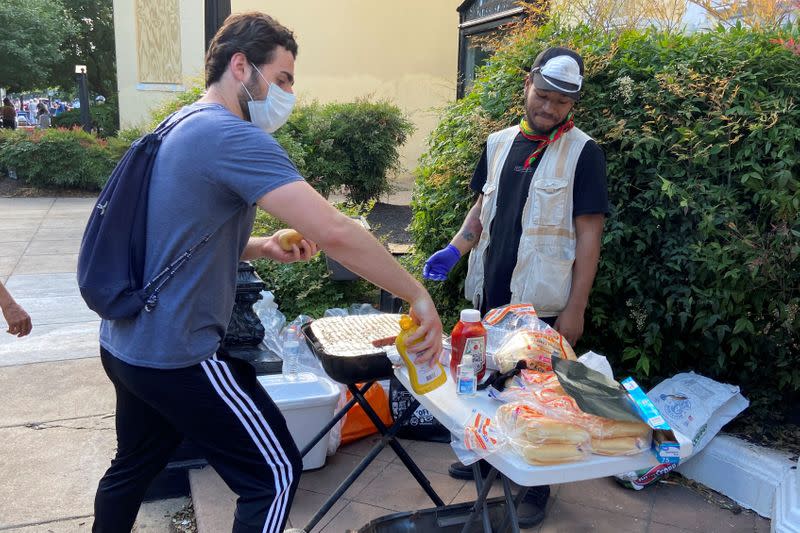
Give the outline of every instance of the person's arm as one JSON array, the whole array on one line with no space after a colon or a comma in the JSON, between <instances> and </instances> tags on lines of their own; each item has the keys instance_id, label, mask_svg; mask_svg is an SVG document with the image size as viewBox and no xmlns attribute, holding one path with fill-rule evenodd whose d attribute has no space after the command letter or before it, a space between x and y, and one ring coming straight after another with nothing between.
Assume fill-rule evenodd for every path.
<instances>
[{"instance_id":1,"label":"person's arm","mask_svg":"<svg viewBox=\"0 0 800 533\"><path fill-rule=\"evenodd\" d=\"M462 257L477 245L483 228L480 219L480 215L483 197L482 193L476 202L467 214L461 227L448 246L436 252L428 258L424 266L423 273L424 278L436 281L445 281L449 273Z\"/></svg>"},{"instance_id":2,"label":"person's arm","mask_svg":"<svg viewBox=\"0 0 800 533\"><path fill-rule=\"evenodd\" d=\"M262 258L274 260L283 263L288 263L300 261L309 261L318 251L317 245L312 241L305 239L299 245L293 245L291 251L284 251L278 243L277 232L269 237L252 237L250 238L240 259L246 261Z\"/></svg>"},{"instance_id":3,"label":"person's arm","mask_svg":"<svg viewBox=\"0 0 800 533\"><path fill-rule=\"evenodd\" d=\"M480 194L476 202L467 214L463 223L459 231L450 243L458 249L462 256L472 250L477 244L483 229L480 219L480 215L482 206L483 195Z\"/></svg>"},{"instance_id":4,"label":"person's arm","mask_svg":"<svg viewBox=\"0 0 800 533\"><path fill-rule=\"evenodd\" d=\"M30 333L32 326L30 317L21 306L19 306L4 286L0 281L0 307L8 326L7 332L18 337L22 337Z\"/></svg>"},{"instance_id":5,"label":"person's arm","mask_svg":"<svg viewBox=\"0 0 800 533\"><path fill-rule=\"evenodd\" d=\"M589 295L596 275L600 254L601 240L605 218L605 214L592 214L575 217L576 237L576 257L573 266L572 284L570 294L565 308L560 314L555 324L555 329L560 332L573 347L582 335L584 327L584 315L588 302Z\"/></svg>"},{"instance_id":6,"label":"person's arm","mask_svg":"<svg viewBox=\"0 0 800 533\"><path fill-rule=\"evenodd\" d=\"M411 314L420 326L413 336L409 338L409 344L420 338L418 361L434 364L441 350L442 324L431 298L423 286L399 265L379 241L355 221L342 214L305 182L298 181L279 187L266 194L257 202L258 206L297 230L308 240L319 245L320 249L347 268L365 279L408 302L411 306Z\"/></svg>"}]
</instances>

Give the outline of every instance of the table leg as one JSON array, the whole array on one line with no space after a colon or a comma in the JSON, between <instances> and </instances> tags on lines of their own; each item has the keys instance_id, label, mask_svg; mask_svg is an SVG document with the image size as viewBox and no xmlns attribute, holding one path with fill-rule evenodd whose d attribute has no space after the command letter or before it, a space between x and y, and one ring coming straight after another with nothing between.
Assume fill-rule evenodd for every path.
<instances>
[{"instance_id":1,"label":"table leg","mask_svg":"<svg viewBox=\"0 0 800 533\"><path fill-rule=\"evenodd\" d=\"M346 491L385 447L385 443L380 442L370 450L370 451L347 477L337 488L335 492L330 496L306 525L303 530L307 532L311 531L342 496Z\"/></svg>"},{"instance_id":2,"label":"table leg","mask_svg":"<svg viewBox=\"0 0 800 533\"><path fill-rule=\"evenodd\" d=\"M404 421L411 417L419 405L419 403L415 398L412 402L394 423L391 428L387 428L378 415L377 415L361 392L357 390L355 386L349 385L350 392L357 400L380 433L385 437L386 442L394 451L412 475L437 507L445 505L441 499L431 486L430 482L421 470L411 458L402 446L395 440L394 436Z\"/></svg>"},{"instance_id":3,"label":"table leg","mask_svg":"<svg viewBox=\"0 0 800 533\"><path fill-rule=\"evenodd\" d=\"M341 497L352 484L387 445L396 445L404 456L409 461L411 466L407 465L413 476L414 472L412 466L420 476L415 476L422 487L434 502L436 506L444 506L443 502L432 488L429 481L410 458L403 448L395 440L395 436L404 421L408 419L416 409L418 402L416 402L403 412L390 428L386 427L371 407L357 387L349 384L348 388L353 396L359 403L382 434L381 440L376 444L326 501L303 529L310 532Z\"/></svg>"},{"instance_id":4,"label":"table leg","mask_svg":"<svg viewBox=\"0 0 800 533\"><path fill-rule=\"evenodd\" d=\"M336 413L334 417L300 452L301 457L305 457L316 445L347 413L353 406L357 400L355 396L352 396L350 400ZM363 395L376 381L369 381L358 391Z\"/></svg>"},{"instance_id":5,"label":"table leg","mask_svg":"<svg viewBox=\"0 0 800 533\"><path fill-rule=\"evenodd\" d=\"M483 519L484 533L492 533L486 501L489 491L498 473L497 469L492 467L487 476L485 482L481 481L479 466L477 476L475 477L476 485L481 485L479 491L478 498L474 504L473 509L462 529L462 533L469 533L472 522L476 519L479 513L483 515Z\"/></svg>"},{"instance_id":6,"label":"table leg","mask_svg":"<svg viewBox=\"0 0 800 533\"><path fill-rule=\"evenodd\" d=\"M518 533L520 532L517 513L517 505L520 503L514 500L509 480L506 476L501 474L503 485L507 511L507 516L498 532L504 533L510 522L512 533ZM523 490L519 492L524 496Z\"/></svg>"}]
</instances>

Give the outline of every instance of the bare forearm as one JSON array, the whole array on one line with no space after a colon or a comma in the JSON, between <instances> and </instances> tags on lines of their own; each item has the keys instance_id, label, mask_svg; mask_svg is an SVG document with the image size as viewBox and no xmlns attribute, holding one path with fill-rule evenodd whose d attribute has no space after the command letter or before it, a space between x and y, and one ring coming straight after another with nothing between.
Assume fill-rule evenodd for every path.
<instances>
[{"instance_id":1,"label":"bare forearm","mask_svg":"<svg viewBox=\"0 0 800 533\"><path fill-rule=\"evenodd\" d=\"M459 231L450 243L456 247L463 256L476 246L480 238L483 228L480 220L480 216L482 201L482 196L473 206L468 213Z\"/></svg>"},{"instance_id":2,"label":"bare forearm","mask_svg":"<svg viewBox=\"0 0 800 533\"><path fill-rule=\"evenodd\" d=\"M599 258L600 247L578 246L576 250L576 257L573 269L572 287L567 305L569 307L573 307L580 310L584 310L588 304L588 299L596 275Z\"/></svg>"},{"instance_id":3,"label":"bare forearm","mask_svg":"<svg viewBox=\"0 0 800 533\"><path fill-rule=\"evenodd\" d=\"M5 310L11 305L15 303L15 301L11 295L7 290L4 285L0 281L0 309Z\"/></svg>"},{"instance_id":4,"label":"bare forearm","mask_svg":"<svg viewBox=\"0 0 800 533\"><path fill-rule=\"evenodd\" d=\"M360 224L339 212L305 183L299 182L281 187L267 194L257 204L314 242L331 257L362 277L409 302L427 294L423 286L401 267L381 244Z\"/></svg>"},{"instance_id":5,"label":"bare forearm","mask_svg":"<svg viewBox=\"0 0 800 533\"><path fill-rule=\"evenodd\" d=\"M251 237L248 242L241 256L240 260L244 261L248 261L261 258L263 256L260 251L267 239L266 237Z\"/></svg>"},{"instance_id":6,"label":"bare forearm","mask_svg":"<svg viewBox=\"0 0 800 533\"><path fill-rule=\"evenodd\" d=\"M573 268L572 286L567 306L580 311L585 310L597 271L601 247L601 240L604 218L601 214L583 217L583 219L579 224L576 219L577 233L576 256Z\"/></svg>"}]
</instances>

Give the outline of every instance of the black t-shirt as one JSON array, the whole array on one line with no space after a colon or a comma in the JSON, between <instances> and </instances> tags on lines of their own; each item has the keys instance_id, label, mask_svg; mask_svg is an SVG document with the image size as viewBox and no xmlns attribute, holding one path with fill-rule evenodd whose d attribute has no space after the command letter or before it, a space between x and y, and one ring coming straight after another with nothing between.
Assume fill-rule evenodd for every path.
<instances>
[{"instance_id":1,"label":"black t-shirt","mask_svg":"<svg viewBox=\"0 0 800 533\"><path fill-rule=\"evenodd\" d=\"M524 163L536 147L539 141L531 141L518 134L513 143L501 173L498 186L497 209L490 230L490 243L487 251L484 268L484 295L481 308L482 314L495 307L510 304L511 297L510 282L517 258L519 242L522 232L522 213L527 200L531 180L544 154L540 155L530 168L523 168ZM602 150L595 141L589 140L585 145L578 159L573 187L573 218L581 215L609 213L605 158ZM470 186L473 191L480 193L487 180L488 173L486 147L473 174Z\"/></svg>"}]
</instances>

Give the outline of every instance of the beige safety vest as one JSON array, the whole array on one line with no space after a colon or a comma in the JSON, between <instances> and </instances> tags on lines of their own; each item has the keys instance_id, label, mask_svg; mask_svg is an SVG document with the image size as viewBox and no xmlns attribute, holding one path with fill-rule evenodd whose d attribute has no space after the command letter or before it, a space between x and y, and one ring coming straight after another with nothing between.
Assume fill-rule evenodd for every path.
<instances>
[{"instance_id":1,"label":"beige safety vest","mask_svg":"<svg viewBox=\"0 0 800 533\"><path fill-rule=\"evenodd\" d=\"M565 307L570 293L576 246L576 235L573 217L573 186L577 164L584 145L591 138L577 128L573 128L546 149L532 178L527 199L522 215L522 233L519 244L517 260L511 279L511 303L532 303L540 317L557 316ZM470 254L464 295L479 309L483 297L485 256L490 240L490 228L496 213L499 179L510 149L519 131L518 125L491 134L487 141L487 180L482 190L483 199L480 217L483 229L478 243Z\"/></svg>"}]
</instances>

